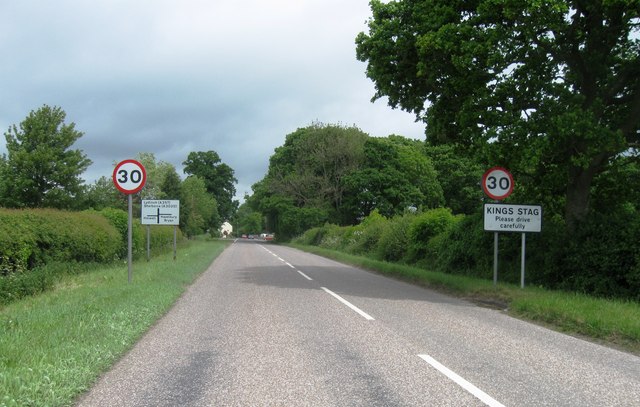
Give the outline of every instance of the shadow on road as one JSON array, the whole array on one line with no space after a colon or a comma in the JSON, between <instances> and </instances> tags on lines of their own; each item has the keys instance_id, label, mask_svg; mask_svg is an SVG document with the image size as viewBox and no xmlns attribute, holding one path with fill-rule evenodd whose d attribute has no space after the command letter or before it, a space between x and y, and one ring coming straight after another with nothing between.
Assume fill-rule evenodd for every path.
<instances>
[{"instance_id":1,"label":"shadow on road","mask_svg":"<svg viewBox=\"0 0 640 407\"><path fill-rule=\"evenodd\" d=\"M234 271L244 283L260 286L267 286L285 289L306 289L315 290L326 287L340 295L403 301L407 300L443 304L466 307L474 307L472 303L427 289L360 269L349 266L342 265L338 267L328 266L305 266L301 271L312 279L312 281L307 280L295 270L284 264L280 266L262 266L245 268Z\"/></svg>"}]
</instances>

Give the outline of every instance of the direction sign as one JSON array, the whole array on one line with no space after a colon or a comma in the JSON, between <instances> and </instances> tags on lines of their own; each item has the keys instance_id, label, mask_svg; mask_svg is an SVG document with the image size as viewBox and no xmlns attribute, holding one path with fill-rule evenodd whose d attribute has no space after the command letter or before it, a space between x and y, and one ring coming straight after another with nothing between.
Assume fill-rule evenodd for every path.
<instances>
[{"instance_id":1,"label":"direction sign","mask_svg":"<svg viewBox=\"0 0 640 407\"><path fill-rule=\"evenodd\" d=\"M501 167L493 167L485 172L482 179L482 188L485 194L492 199L497 200L502 200L508 197L513 191L514 184L513 177L509 171Z\"/></svg>"},{"instance_id":2,"label":"direction sign","mask_svg":"<svg viewBox=\"0 0 640 407\"><path fill-rule=\"evenodd\" d=\"M522 233L529 232L541 232L542 220L542 207L539 205L521 205L499 204L484 204L484 230L496 232L518 232Z\"/></svg>"},{"instance_id":3,"label":"direction sign","mask_svg":"<svg viewBox=\"0 0 640 407\"><path fill-rule=\"evenodd\" d=\"M142 164L135 160L124 160L117 164L112 174L113 181L116 188L125 194L133 194L139 192L144 186L146 182L146 170Z\"/></svg>"},{"instance_id":4,"label":"direction sign","mask_svg":"<svg viewBox=\"0 0 640 407\"><path fill-rule=\"evenodd\" d=\"M179 225L179 200L142 200L141 213L141 224L146 225Z\"/></svg>"}]
</instances>

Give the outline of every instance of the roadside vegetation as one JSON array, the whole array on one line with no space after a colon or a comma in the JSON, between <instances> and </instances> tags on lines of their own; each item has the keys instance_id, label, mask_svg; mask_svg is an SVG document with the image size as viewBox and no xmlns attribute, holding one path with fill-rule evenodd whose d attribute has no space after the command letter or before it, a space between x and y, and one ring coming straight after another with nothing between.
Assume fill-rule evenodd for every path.
<instances>
[{"instance_id":1,"label":"roadside vegetation","mask_svg":"<svg viewBox=\"0 0 640 407\"><path fill-rule=\"evenodd\" d=\"M126 259L127 253L128 214L122 210L109 208L98 211L91 210L79 212L73 212L50 209L38 209L20 210L0 208L0 306L31 295L44 292L52 288L60 275L72 270L87 270L87 264L97 265L108 264L121 259ZM149 239L149 252L157 252L173 246L174 235L172 226L157 226L150 228ZM145 229L136 218L133 223L132 238L132 254L135 259L145 257L147 245ZM186 240L179 229L176 234L177 241Z\"/></svg>"},{"instance_id":2,"label":"roadside vegetation","mask_svg":"<svg viewBox=\"0 0 640 407\"><path fill-rule=\"evenodd\" d=\"M638 353L640 348L640 269L633 259L640 251L638 223L619 224L614 216L609 217L609 227L615 226L615 231L600 230L599 241L574 247L558 240L554 250L548 250L550 243L531 234L527 245L525 289L520 289L520 234L501 234L498 277L498 286L493 285L493 234L483 231L480 215L454 215L447 207L422 211L407 211L403 214L388 218L374 211L355 226L340 226L329 224L310 229L291 241L293 245L396 278L440 290L475 301L481 305L505 309L512 315L547 324L565 332L583 335ZM575 263L560 262L567 252L573 253ZM554 225L547 223L548 236L553 236ZM556 270L565 272L563 277L549 271ZM557 261L564 268L558 269Z\"/></svg>"},{"instance_id":3,"label":"roadside vegetation","mask_svg":"<svg viewBox=\"0 0 640 407\"><path fill-rule=\"evenodd\" d=\"M134 263L132 284L127 284L127 264L120 262L107 265L84 263L74 263L58 274L51 289L36 296L30 296L0 307L0 407L39 406L68 406L140 338L156 320L166 312L189 284L209 266L212 261L226 246L225 242L205 239L183 241L179 246L177 260L173 260L172 249L151 258L149 262L142 260Z\"/></svg>"},{"instance_id":4,"label":"roadside vegetation","mask_svg":"<svg viewBox=\"0 0 640 407\"><path fill-rule=\"evenodd\" d=\"M481 192L482 173L493 167L503 167L513 175L514 190L502 203L542 206L542 232L527 234L528 283L554 290L629 301L640 301L640 74L640 30L637 2L620 2L552 0L544 8L538 2L505 2L479 1L461 8L456 2L437 2L437 7L427 7L420 1L371 1L372 16L356 39L356 58L366 64L366 76L376 84L373 99L385 100L390 106L414 114L416 120L425 124L425 140L409 140L399 135L368 135L355 126L313 124L288 134L283 145L274 150L266 176L256 183L241 212L246 227L262 217L264 228L275 233L277 239L285 242L315 227L325 247L418 266L449 274L491 278L493 235L483 231L482 203L494 202ZM503 233L500 237L501 282L516 282L519 259L520 235ZM413 211L427 223L408 218ZM377 245L373 253L373 238L386 242ZM333 233L333 228L343 228L344 233Z\"/></svg>"}]
</instances>

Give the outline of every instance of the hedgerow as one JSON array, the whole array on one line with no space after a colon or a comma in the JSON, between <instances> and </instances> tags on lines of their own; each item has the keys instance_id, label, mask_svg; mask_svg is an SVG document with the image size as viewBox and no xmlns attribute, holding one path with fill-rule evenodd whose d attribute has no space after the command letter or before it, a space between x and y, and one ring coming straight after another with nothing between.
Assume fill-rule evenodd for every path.
<instances>
[{"instance_id":1,"label":"hedgerow","mask_svg":"<svg viewBox=\"0 0 640 407\"><path fill-rule=\"evenodd\" d=\"M122 245L122 240L116 229L102 216L96 213L80 212L70 212L45 209L14 210L10 209L0 209L0 274L7 275L16 272L23 272L53 261L104 262L115 260Z\"/></svg>"},{"instance_id":2,"label":"hedgerow","mask_svg":"<svg viewBox=\"0 0 640 407\"><path fill-rule=\"evenodd\" d=\"M128 213L122 210L113 208L105 208L97 213L103 216L116 228L120 235L122 240L122 245L119 254L119 258L125 258L128 253ZM167 247L173 245L174 235L174 226L154 226L150 226L150 245L151 249L158 249ZM146 230L147 226L141 224L140 219L133 219L132 242L132 253L134 257L139 257L146 252ZM176 232L176 240L180 241L184 239L182 231L178 228Z\"/></svg>"},{"instance_id":3,"label":"hedgerow","mask_svg":"<svg viewBox=\"0 0 640 407\"><path fill-rule=\"evenodd\" d=\"M108 209L98 212L94 211L72 212L47 209L27 209L21 210L0 208L0 304L47 290L54 283L56 275L75 270L86 270L83 265L95 263L108 263L127 257L128 215L124 210ZM173 244L174 233L173 226L152 226L150 230L150 249L156 249L166 247ZM146 251L146 232L138 219L133 219L132 250L134 256L139 257ZM183 240L182 234L178 229L176 239Z\"/></svg>"},{"instance_id":4,"label":"hedgerow","mask_svg":"<svg viewBox=\"0 0 640 407\"><path fill-rule=\"evenodd\" d=\"M396 216L388 220L387 225L383 230L378 241L374 251L376 258L387 261L397 262L403 260L407 255L407 248L409 245L409 234L410 226L413 221L414 216L408 214L401 216Z\"/></svg>"},{"instance_id":5,"label":"hedgerow","mask_svg":"<svg viewBox=\"0 0 640 407\"><path fill-rule=\"evenodd\" d=\"M605 214L595 212L572 234L567 234L565 224L555 216L545 220L542 233L528 233L526 239L526 284L605 297L640 300L640 212L632 205L619 205ZM379 260L407 263L435 271L491 279L493 274L494 234L484 231L482 212L466 215L453 215L447 208L438 208L415 214L409 213L389 219L374 211L357 226L340 227L328 224L308 231L293 243L313 245ZM522 242L520 233L499 233L499 281L519 284L520 280Z\"/></svg>"},{"instance_id":6,"label":"hedgerow","mask_svg":"<svg viewBox=\"0 0 640 407\"><path fill-rule=\"evenodd\" d=\"M433 258L435 249L436 253L439 248L433 248L433 242L431 246L434 250L430 250L430 242L434 238L442 234L453 226L461 217L456 218L448 208L436 208L417 215L410 224L407 231L408 239L407 243L409 260L414 261L419 261L427 257Z\"/></svg>"}]
</instances>

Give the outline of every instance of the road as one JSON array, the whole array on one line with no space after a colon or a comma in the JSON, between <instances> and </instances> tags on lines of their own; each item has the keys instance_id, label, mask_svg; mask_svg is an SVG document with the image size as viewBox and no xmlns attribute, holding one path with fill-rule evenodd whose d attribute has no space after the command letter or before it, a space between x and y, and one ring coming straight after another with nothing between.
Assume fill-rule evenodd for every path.
<instances>
[{"instance_id":1,"label":"road","mask_svg":"<svg viewBox=\"0 0 640 407\"><path fill-rule=\"evenodd\" d=\"M138 344L79 401L79 406L475 406L640 406L640 358L515 319L502 313L289 248L258 241L240 240L228 247L164 317L142 338Z\"/></svg>"}]
</instances>

